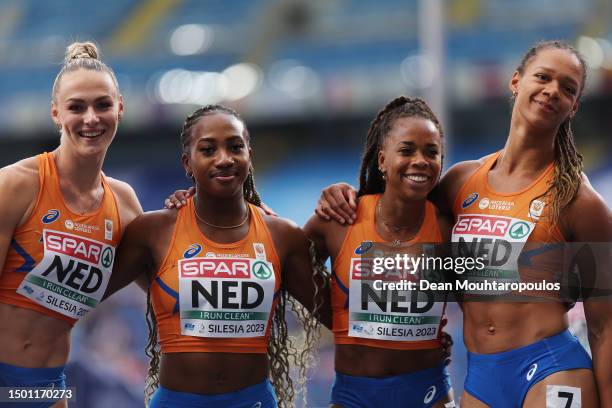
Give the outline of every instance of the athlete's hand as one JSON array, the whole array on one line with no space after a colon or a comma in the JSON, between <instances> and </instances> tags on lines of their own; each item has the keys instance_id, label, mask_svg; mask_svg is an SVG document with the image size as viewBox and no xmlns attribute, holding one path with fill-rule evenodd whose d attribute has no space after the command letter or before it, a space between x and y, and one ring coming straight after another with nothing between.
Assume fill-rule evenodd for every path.
<instances>
[{"instance_id":1,"label":"athlete's hand","mask_svg":"<svg viewBox=\"0 0 612 408\"><path fill-rule=\"evenodd\" d=\"M453 344L453 340L451 336L445 331L441 331L441 344L443 349L444 355L444 365L449 365L451 361L451 353ZM448 321L446 318L443 318L441 324L441 330L447 325Z\"/></svg>"},{"instance_id":2,"label":"athlete's hand","mask_svg":"<svg viewBox=\"0 0 612 408\"><path fill-rule=\"evenodd\" d=\"M186 190L177 190L167 198L164 202L164 207L167 209L180 208L186 204L189 197L195 195L195 187L191 187Z\"/></svg>"},{"instance_id":3,"label":"athlete's hand","mask_svg":"<svg viewBox=\"0 0 612 408\"><path fill-rule=\"evenodd\" d=\"M342 224L348 223L351 224L356 220L356 211L357 207L356 202L357 197L356 190L350 185L346 183L337 183L325 188L322 192L316 207L315 212L318 216L326 220L332 219Z\"/></svg>"}]
</instances>

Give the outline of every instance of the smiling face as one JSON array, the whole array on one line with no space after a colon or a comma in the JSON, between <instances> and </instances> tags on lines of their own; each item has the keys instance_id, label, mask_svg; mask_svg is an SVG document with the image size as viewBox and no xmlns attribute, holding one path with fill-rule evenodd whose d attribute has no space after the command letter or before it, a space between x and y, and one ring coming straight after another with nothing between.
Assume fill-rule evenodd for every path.
<instances>
[{"instance_id":1,"label":"smiling face","mask_svg":"<svg viewBox=\"0 0 612 408\"><path fill-rule=\"evenodd\" d=\"M385 190L394 191L407 200L418 200L425 199L429 193L436 185L440 176L442 161L442 142L440 134L435 124L430 120L418 117L400 117L394 121L390 131L384 141L378 156L379 167L385 175Z\"/></svg>"},{"instance_id":2,"label":"smiling face","mask_svg":"<svg viewBox=\"0 0 612 408\"><path fill-rule=\"evenodd\" d=\"M513 112L521 118L530 126L538 130L551 131L556 131L562 123L576 112L583 85L584 69L578 57L566 49L550 48L545 48L539 50L526 64L522 73L515 72L510 82L510 89L516 97Z\"/></svg>"},{"instance_id":3,"label":"smiling face","mask_svg":"<svg viewBox=\"0 0 612 408\"><path fill-rule=\"evenodd\" d=\"M116 133L118 124L123 112L123 103L113 80L107 72L80 69L63 75L52 105L51 114L62 135L61 144L76 150L77 154L85 156L105 154Z\"/></svg>"},{"instance_id":4,"label":"smiling face","mask_svg":"<svg viewBox=\"0 0 612 408\"><path fill-rule=\"evenodd\" d=\"M198 188L211 195L226 198L236 195L243 196L243 185L247 177L251 164L251 152L249 147L244 123L231 114L219 112L205 115L199 118L191 128L187 151L182 156L183 165L187 173L193 174Z\"/></svg>"}]
</instances>

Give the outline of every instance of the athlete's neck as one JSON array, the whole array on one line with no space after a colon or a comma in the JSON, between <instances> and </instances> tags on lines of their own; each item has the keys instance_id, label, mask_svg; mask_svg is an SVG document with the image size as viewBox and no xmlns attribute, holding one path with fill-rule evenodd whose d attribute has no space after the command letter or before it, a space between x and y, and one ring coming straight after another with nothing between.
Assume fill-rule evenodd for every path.
<instances>
[{"instance_id":1,"label":"athlete's neck","mask_svg":"<svg viewBox=\"0 0 612 408\"><path fill-rule=\"evenodd\" d=\"M194 197L194 204L198 216L211 224L223 226L237 225L244 220L248 211L247 205L241 190L240 194L232 197L224 198L208 195L197 187L196 194Z\"/></svg>"},{"instance_id":2,"label":"athlete's neck","mask_svg":"<svg viewBox=\"0 0 612 408\"><path fill-rule=\"evenodd\" d=\"M68 149L59 146L53 153L56 166L62 188L70 189L70 192L86 195L101 187L101 172L104 156L98 157L81 157Z\"/></svg>"},{"instance_id":3,"label":"athlete's neck","mask_svg":"<svg viewBox=\"0 0 612 408\"><path fill-rule=\"evenodd\" d=\"M517 115L513 115L510 131L506 144L495 166L496 171L509 176L524 174L537 174L544 170L554 159L554 143L556 135L556 131L539 131L515 118Z\"/></svg>"},{"instance_id":4,"label":"athlete's neck","mask_svg":"<svg viewBox=\"0 0 612 408\"><path fill-rule=\"evenodd\" d=\"M426 200L409 201L396 195L391 193L387 189L381 196L378 204L380 207L379 222L400 228L406 231L415 231L419 229L422 223L426 205Z\"/></svg>"}]
</instances>

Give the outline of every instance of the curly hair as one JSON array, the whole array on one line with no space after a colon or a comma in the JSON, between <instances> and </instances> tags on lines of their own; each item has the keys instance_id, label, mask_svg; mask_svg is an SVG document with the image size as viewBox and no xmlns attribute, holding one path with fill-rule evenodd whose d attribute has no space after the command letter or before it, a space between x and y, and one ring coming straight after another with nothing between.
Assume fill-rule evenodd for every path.
<instances>
[{"instance_id":1,"label":"curly hair","mask_svg":"<svg viewBox=\"0 0 612 408\"><path fill-rule=\"evenodd\" d=\"M426 103L426 102L419 98L409 98L405 96L399 96L392 100L380 111L372 122L368 131L361 164L360 173L360 181L358 195L381 193L385 191L385 183L381 172L378 166L378 156L385 139L388 135L397 119L405 117L415 117L430 120L436 127L442 139L443 137L443 131L440 123L436 116ZM444 156L442 152L442 161Z\"/></svg>"},{"instance_id":2,"label":"curly hair","mask_svg":"<svg viewBox=\"0 0 612 408\"><path fill-rule=\"evenodd\" d=\"M278 400L279 407L295 407L295 396L301 394L306 400L305 384L309 367L313 365L313 352L319 337L319 322L316 318L321 302L321 293L318 289L320 285L314 285L317 289L314 295L314 310L310 313L282 288L273 315L270 328L270 339L267 352L269 378L275 390ZM147 309L146 316L149 332L149 336L145 352L150 359L150 363L145 390L145 401L148 402L159 383L159 376L160 354L156 321L149 290L147 297ZM180 139L184 152L188 149L190 142L190 129L201 117L219 112L226 113L231 115L242 121L239 115L231 108L221 105L208 105L198 109L187 117L182 129ZM298 345L298 340L289 335L286 320L287 304L293 312L304 329L304 339ZM252 167L243 186L244 197L246 201L257 206L261 206L261 199L255 187ZM293 366L297 367L298 373L298 382L296 388L290 374ZM314 268L313 281L318 283L317 276L320 269ZM249 137L245 127L247 142Z\"/></svg>"}]
</instances>

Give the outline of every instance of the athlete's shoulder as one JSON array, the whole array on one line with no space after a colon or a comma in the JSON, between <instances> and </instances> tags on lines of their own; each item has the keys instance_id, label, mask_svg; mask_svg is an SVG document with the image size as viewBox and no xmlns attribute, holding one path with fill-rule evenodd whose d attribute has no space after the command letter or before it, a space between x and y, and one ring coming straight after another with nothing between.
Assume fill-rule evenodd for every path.
<instances>
[{"instance_id":1,"label":"athlete's shoulder","mask_svg":"<svg viewBox=\"0 0 612 408\"><path fill-rule=\"evenodd\" d=\"M40 188L39 175L39 166L37 157L30 157L7 166L0 169L0 190L2 194L0 198L0 206L4 217L9 216L13 218L18 217L17 222L24 220L34 208Z\"/></svg>"},{"instance_id":2,"label":"athlete's shoulder","mask_svg":"<svg viewBox=\"0 0 612 408\"><path fill-rule=\"evenodd\" d=\"M271 234L276 235L286 236L290 236L294 234L299 234L301 231L300 227L293 221L289 219L277 216L272 216L267 214L259 207L257 207L257 210L262 217L264 222L269 230Z\"/></svg>"},{"instance_id":3,"label":"athlete's shoulder","mask_svg":"<svg viewBox=\"0 0 612 408\"><path fill-rule=\"evenodd\" d=\"M562 223L567 231L564 231L572 241L608 241L612 240L612 213L603 198L592 186L589 181L587 176L583 173L580 186L574 198L564 211Z\"/></svg>"},{"instance_id":4,"label":"athlete's shoulder","mask_svg":"<svg viewBox=\"0 0 612 408\"><path fill-rule=\"evenodd\" d=\"M106 177L108 184L112 190L117 200L117 204L121 215L122 224L126 225L133 221L138 215L142 214L143 210L136 194L133 188L127 183L110 177Z\"/></svg>"},{"instance_id":5,"label":"athlete's shoulder","mask_svg":"<svg viewBox=\"0 0 612 408\"><path fill-rule=\"evenodd\" d=\"M430 198L441 211L446 214L451 214L455 199L460 190L465 183L477 170L481 166L482 166L491 155L475 160L463 161L455 164L443 175L437 187L430 193Z\"/></svg>"}]
</instances>

